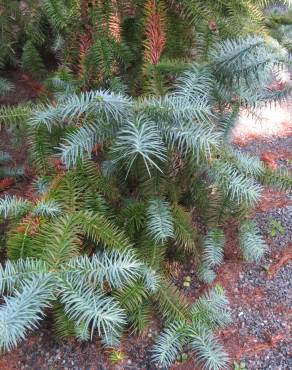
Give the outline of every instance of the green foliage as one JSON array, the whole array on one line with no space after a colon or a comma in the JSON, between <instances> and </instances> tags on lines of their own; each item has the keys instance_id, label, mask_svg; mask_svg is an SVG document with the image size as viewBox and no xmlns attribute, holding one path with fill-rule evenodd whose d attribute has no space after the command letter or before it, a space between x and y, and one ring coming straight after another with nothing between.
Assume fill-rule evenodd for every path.
<instances>
[{"instance_id":1,"label":"green foliage","mask_svg":"<svg viewBox=\"0 0 292 370\"><path fill-rule=\"evenodd\" d=\"M197 268L197 275L199 279L200 280L205 283L208 284L212 283L216 277L216 273L210 268L203 263L201 263Z\"/></svg>"},{"instance_id":2,"label":"green foliage","mask_svg":"<svg viewBox=\"0 0 292 370\"><path fill-rule=\"evenodd\" d=\"M123 352L116 350L112 352L111 352L109 357L111 362L114 364L121 362L124 358L124 356Z\"/></svg>"},{"instance_id":3,"label":"green foliage","mask_svg":"<svg viewBox=\"0 0 292 370\"><path fill-rule=\"evenodd\" d=\"M164 146L158 131L155 125L142 117L138 117L135 123L130 122L121 129L117 136L116 142L113 151L117 161L125 161L127 165L127 175L132 167L139 158L142 159L150 177L151 173L150 169L153 167L160 171L159 162L164 161L166 159Z\"/></svg>"},{"instance_id":4,"label":"green foliage","mask_svg":"<svg viewBox=\"0 0 292 370\"><path fill-rule=\"evenodd\" d=\"M45 102L33 108L29 105L1 108L0 122L7 126L23 125L29 142L29 149L38 177L34 183L38 198L32 202L12 197L3 197L0 202L1 215L5 218L16 218L7 235L7 253L9 260L0 268L0 285L4 298L0 311L0 324L4 333L0 340L1 350L10 350L38 323L49 307L53 306L55 329L60 336L74 335L80 340L89 340L97 333L107 347L117 347L126 324L137 334L146 328L155 312L161 319L163 329L153 349L153 360L167 367L183 352L185 344L192 349L199 362L207 369L227 368L227 357L212 331L230 324L228 302L221 288L216 287L192 304L187 302L165 273L172 259L187 257L194 262L198 277L209 284L216 276L212 269L222 263L224 252L223 224L230 217L238 217L240 248L245 259L257 261L267 248L255 224L247 219L248 210L259 201L263 182L289 189L291 181L288 173L271 172L259 159L233 151L228 142L229 134L241 109L253 109L273 100L280 101L284 95L267 94L273 78L273 68L284 66L286 57L279 45L259 36L225 40L211 49L207 47L203 64L196 63L169 88L161 82L162 95L131 99L123 93L105 90L109 79L126 69L126 50L112 31L114 8L100 3L87 14L82 14L74 1L46 0L42 8L54 36L64 38L71 48L61 53L60 60L85 62L80 70L71 72L64 68L50 78ZM182 7L189 6L187 16L208 15L208 22L218 13L215 19L221 32L230 32L227 20L236 20L236 11L242 10L248 20L248 4L242 0L238 6L184 1ZM88 45L82 45L82 55L76 55L79 34L73 34L75 19L77 25L92 26L92 33L81 35ZM22 56L23 66L30 66L29 58L37 58L38 44L28 40ZM154 69L166 77L171 65L160 62L155 68L145 68L149 73ZM252 24L259 24L260 18L252 5ZM85 88L91 84L104 88L90 91ZM199 32L207 25L205 17L199 25ZM93 78L97 66L104 75ZM142 52L138 47L130 50L136 55ZM169 11L182 16L178 7ZM117 22L114 30L125 27ZM91 52L97 56L90 63ZM124 15L126 24L130 16Z\"/></svg>"},{"instance_id":5,"label":"green foliage","mask_svg":"<svg viewBox=\"0 0 292 370\"><path fill-rule=\"evenodd\" d=\"M68 318L64 312L64 308L63 307L59 302L55 302L55 303L52 308L53 313L54 317L54 330L57 336L61 339L63 339L67 337L73 337L75 334L77 337L77 328L72 321ZM89 338L89 334L87 339L88 340Z\"/></svg>"},{"instance_id":6,"label":"green foliage","mask_svg":"<svg viewBox=\"0 0 292 370\"><path fill-rule=\"evenodd\" d=\"M150 234L156 243L164 243L168 238L173 238L174 234L173 227L173 221L171 216L171 212L169 208L169 204L165 200L161 198L150 200L147 212L148 216L148 229Z\"/></svg>"},{"instance_id":7,"label":"green foliage","mask_svg":"<svg viewBox=\"0 0 292 370\"><path fill-rule=\"evenodd\" d=\"M181 205L173 204L172 212L175 240L176 245L180 247L184 250L189 253L196 254L198 236L195 229L192 225L191 214L185 209Z\"/></svg>"},{"instance_id":8,"label":"green foliage","mask_svg":"<svg viewBox=\"0 0 292 370\"><path fill-rule=\"evenodd\" d=\"M126 228L127 234L133 238L144 228L146 220L146 205L142 202L126 199L125 203L121 209L120 220L121 224Z\"/></svg>"},{"instance_id":9,"label":"green foliage","mask_svg":"<svg viewBox=\"0 0 292 370\"><path fill-rule=\"evenodd\" d=\"M169 325L159 337L156 344L153 349L153 360L165 366L169 366L173 362L174 362L178 354L182 351L183 347L186 342L186 330L184 322L176 322L178 323L173 323Z\"/></svg>"},{"instance_id":10,"label":"green foliage","mask_svg":"<svg viewBox=\"0 0 292 370\"><path fill-rule=\"evenodd\" d=\"M199 327L192 331L190 335L191 339L191 346L197 355L198 361L199 363L203 363L206 369L221 369L228 368L228 357L217 340L214 337L212 333L208 329L203 326L202 328Z\"/></svg>"},{"instance_id":11,"label":"green foliage","mask_svg":"<svg viewBox=\"0 0 292 370\"><path fill-rule=\"evenodd\" d=\"M0 152L0 162L1 164L6 163L11 161L12 159L9 153L1 151Z\"/></svg>"},{"instance_id":12,"label":"green foliage","mask_svg":"<svg viewBox=\"0 0 292 370\"><path fill-rule=\"evenodd\" d=\"M0 96L6 95L13 91L14 89L14 85L10 82L5 79L0 77Z\"/></svg>"},{"instance_id":13,"label":"green foliage","mask_svg":"<svg viewBox=\"0 0 292 370\"><path fill-rule=\"evenodd\" d=\"M232 153L234 156L235 161L234 161L237 168L239 170L247 175L255 176L256 177L261 175L264 171L264 167L263 163L259 160L259 158L252 156L246 153L241 153L238 151L233 151Z\"/></svg>"},{"instance_id":14,"label":"green foliage","mask_svg":"<svg viewBox=\"0 0 292 370\"><path fill-rule=\"evenodd\" d=\"M188 305L185 300L176 287L169 283L161 280L159 288L156 293L157 309L164 317L168 322L171 322L179 320L184 320L187 316L188 309Z\"/></svg>"},{"instance_id":15,"label":"green foliage","mask_svg":"<svg viewBox=\"0 0 292 370\"><path fill-rule=\"evenodd\" d=\"M267 250L267 247L256 225L253 221L243 221L240 226L239 231L239 241L241 250L244 257L247 261L259 261L259 260Z\"/></svg>"},{"instance_id":16,"label":"green foliage","mask_svg":"<svg viewBox=\"0 0 292 370\"><path fill-rule=\"evenodd\" d=\"M23 70L29 72L34 78L38 78L43 76L45 72L45 67L39 53L31 41L26 41L28 42L24 45L23 50L21 62L21 66Z\"/></svg>"},{"instance_id":17,"label":"green foliage","mask_svg":"<svg viewBox=\"0 0 292 370\"><path fill-rule=\"evenodd\" d=\"M5 304L0 307L0 322L2 330L0 345L1 350L10 350L18 344L20 340L24 339L28 330L34 329L43 314L43 310L47 307L51 297L50 279L44 277L41 279L35 279L23 281L21 285L20 289L15 289L12 291L13 295L5 298Z\"/></svg>"},{"instance_id":18,"label":"green foliage","mask_svg":"<svg viewBox=\"0 0 292 370\"><path fill-rule=\"evenodd\" d=\"M11 127L18 125L23 125L32 112L32 105L28 103L28 104L19 105L13 106L6 106L4 105L0 107L0 124L7 127Z\"/></svg>"},{"instance_id":19,"label":"green foliage","mask_svg":"<svg viewBox=\"0 0 292 370\"><path fill-rule=\"evenodd\" d=\"M169 366L177 357L182 351L184 346L188 343L195 352L198 360L203 364L205 368L212 369L221 369L227 366L228 359L220 345L212 335L210 328L212 328L215 322L220 328L230 322L230 317L226 309L227 301L220 287L216 287L198 301L192 309L191 314L192 323L190 324L183 320L172 323L159 335L153 349L153 359L163 366ZM220 316L225 318L223 321ZM217 316L218 309L218 318Z\"/></svg>"},{"instance_id":20,"label":"green foliage","mask_svg":"<svg viewBox=\"0 0 292 370\"><path fill-rule=\"evenodd\" d=\"M42 195L48 191L50 178L51 177L45 176L41 177L38 177L38 178L34 180L33 185L34 191L35 189L36 194L41 195Z\"/></svg>"},{"instance_id":21,"label":"green foliage","mask_svg":"<svg viewBox=\"0 0 292 370\"><path fill-rule=\"evenodd\" d=\"M246 369L246 364L243 362L237 363L239 362L234 362L233 365L234 366L234 370L237 370Z\"/></svg>"},{"instance_id":22,"label":"green foliage","mask_svg":"<svg viewBox=\"0 0 292 370\"><path fill-rule=\"evenodd\" d=\"M205 265L211 268L221 264L223 260L224 240L224 236L223 231L218 229L214 229L209 232L203 243L203 261Z\"/></svg>"},{"instance_id":23,"label":"green foliage","mask_svg":"<svg viewBox=\"0 0 292 370\"><path fill-rule=\"evenodd\" d=\"M265 22L270 31L271 35L281 43L285 47L291 52L291 36L290 38L292 27L292 23L291 18L292 12L290 7L288 10L283 12L279 8L275 7L270 10L270 11L266 12L266 18Z\"/></svg>"},{"instance_id":24,"label":"green foliage","mask_svg":"<svg viewBox=\"0 0 292 370\"><path fill-rule=\"evenodd\" d=\"M29 210L29 202L20 198L6 196L2 198L0 200L0 215L4 218L15 218L20 216Z\"/></svg>"},{"instance_id":25,"label":"green foliage","mask_svg":"<svg viewBox=\"0 0 292 370\"><path fill-rule=\"evenodd\" d=\"M0 268L1 294L11 294L10 302L19 319L12 321L7 320L14 315L5 304L1 306L3 326L6 331L1 343L2 350L10 349L26 336L27 331L39 322L44 313L44 308L54 300L55 330L60 337L74 335L81 340L86 340L96 332L102 338L104 343L110 346L117 344L126 320L133 326L133 330L143 330L151 318L151 313L146 303L150 299L156 303L158 310L167 322L187 318L189 310L180 295L174 287L157 276L158 272L147 266L158 266L148 252L145 259L137 259L136 253L127 246L127 241L122 242L122 235L116 232L113 226L107 223L107 231L103 230L103 225L95 222L103 217L79 210L63 215L58 211L65 206L52 201L49 194L58 195L54 187L63 187L62 181L50 187L45 200L30 206L31 217L36 214L46 218L46 222L38 224L36 230L28 222L24 231L20 225L10 234L8 246L10 254L22 245L22 252L14 256L15 262L8 261ZM82 242L81 235L88 236L98 244L114 249L109 252L102 250L89 257L85 255L80 255ZM20 306L16 305L18 299L28 318L24 321L19 313ZM15 233L29 236L24 245L24 240L15 238ZM27 292L26 283L30 287L34 281L33 290ZM82 198L79 205L82 209ZM69 201L63 197L63 202ZM144 255L138 251L137 255ZM64 182L69 181L65 177ZM13 334L10 338L9 333Z\"/></svg>"},{"instance_id":26,"label":"green foliage","mask_svg":"<svg viewBox=\"0 0 292 370\"><path fill-rule=\"evenodd\" d=\"M83 281L78 281L78 275L76 279L73 274L73 278L66 277L61 279L59 287L62 291L61 302L64 306L64 312L70 319L78 324L83 323L86 329L91 328L91 339L96 328L98 335L102 336L107 340L109 336L119 336L122 328L125 322L125 316L122 310L115 301L98 291L94 291L91 286Z\"/></svg>"},{"instance_id":27,"label":"green foliage","mask_svg":"<svg viewBox=\"0 0 292 370\"><path fill-rule=\"evenodd\" d=\"M231 198L231 200L240 203L242 202L249 206L255 205L258 201L260 197L261 187L257 184L252 179L247 177L243 174L238 171L236 167L229 163L220 160L216 160L213 165L211 171L211 177L213 177L217 186L222 189L222 190L226 196Z\"/></svg>"},{"instance_id":28,"label":"green foliage","mask_svg":"<svg viewBox=\"0 0 292 370\"><path fill-rule=\"evenodd\" d=\"M137 93L146 91L156 95L163 95L171 90L173 80L187 67L194 57L201 61L210 59L210 52L218 42L236 37L246 37L252 33L257 35L266 37L268 30L279 25L289 26L289 15L271 15L267 21L264 17L264 9L268 2L253 0L231 1L227 3L217 0L199 1L185 0L179 2L162 0L154 6L151 1L127 2L116 3L111 1L95 2L90 7L73 0L47 0L43 1L31 0L25 4L14 0L2 0L4 9L1 13L0 54L0 65L17 64L20 58L22 67L36 78L41 78L45 69L42 60L54 57L60 67L69 66L81 86L110 88L116 91L112 81L118 81L118 91L124 91L125 81L130 85L129 89ZM289 47L289 37L283 37L284 30L275 35L284 46ZM155 60L155 63L145 62L145 52L150 53L150 60ZM39 53L40 47L47 51L40 57ZM151 36L154 40L146 41ZM159 41L155 40L155 34Z\"/></svg>"},{"instance_id":29,"label":"green foliage","mask_svg":"<svg viewBox=\"0 0 292 370\"><path fill-rule=\"evenodd\" d=\"M5 304L1 306L1 324L4 329L5 334L1 339L1 349L10 349L17 344L19 340L25 337L27 330L31 330L41 318L44 309L50 300L58 298L63 306L65 315L77 326L82 323L84 330L91 330L91 337L95 328L98 333L106 338L113 335L117 335L125 321L124 313L115 300L103 294L96 286L102 284L105 274L113 279L118 287L139 275L139 263L137 269L132 263L131 270L124 272L127 266L122 266L129 257L128 264L131 260L129 253L124 255L114 253L101 256L104 262L99 263L98 257L91 259L84 257L71 260L69 255L56 263L56 255L64 246L60 245L58 252L51 251L50 254L55 257L54 261L33 260L29 259L18 261L14 263L9 262L0 270L1 276L1 291L14 294L9 298L5 299ZM118 258L122 258L122 264L119 266ZM54 288L56 296L54 298L53 289ZM19 313L22 308L24 313ZM58 292L62 292L60 297ZM25 321L23 318L26 313ZM120 270L115 269L120 267Z\"/></svg>"},{"instance_id":30,"label":"green foliage","mask_svg":"<svg viewBox=\"0 0 292 370\"><path fill-rule=\"evenodd\" d=\"M292 177L288 169L283 168L279 168L275 170L269 169L271 168L266 167L263 173L259 177L260 180L264 185L280 189L280 190L289 192L292 188Z\"/></svg>"},{"instance_id":31,"label":"green foliage","mask_svg":"<svg viewBox=\"0 0 292 370\"><path fill-rule=\"evenodd\" d=\"M279 234L282 235L286 234L285 233L285 230L280 221L276 220L272 218L269 218L268 221L270 227L269 228L269 235L270 237L274 237Z\"/></svg>"},{"instance_id":32,"label":"green foliage","mask_svg":"<svg viewBox=\"0 0 292 370\"><path fill-rule=\"evenodd\" d=\"M266 68L270 63L271 57L274 54L273 45L265 44L264 38L251 36L245 39L227 40L223 43L218 45L216 49L210 55L216 69L216 73L223 79L227 80L231 78L235 81L239 81L239 78L243 78L247 81L252 82L252 80L255 75L259 76L260 74L265 72ZM279 56L284 58L285 54L280 55L282 51L278 49Z\"/></svg>"},{"instance_id":33,"label":"green foliage","mask_svg":"<svg viewBox=\"0 0 292 370\"><path fill-rule=\"evenodd\" d=\"M227 308L228 306L228 300L225 295L223 289L217 285L202 297L201 296L193 306L191 312L192 319L194 323L199 323L210 328L223 327L227 326L232 321L230 313Z\"/></svg>"},{"instance_id":34,"label":"green foliage","mask_svg":"<svg viewBox=\"0 0 292 370\"><path fill-rule=\"evenodd\" d=\"M19 19L19 6L18 2L14 0L10 1L5 0L1 0L1 8L2 10L0 16L1 29L0 34L0 67L7 63L16 65L16 59L14 54L13 45L15 41L15 36L13 32L13 28L15 21Z\"/></svg>"}]
</instances>

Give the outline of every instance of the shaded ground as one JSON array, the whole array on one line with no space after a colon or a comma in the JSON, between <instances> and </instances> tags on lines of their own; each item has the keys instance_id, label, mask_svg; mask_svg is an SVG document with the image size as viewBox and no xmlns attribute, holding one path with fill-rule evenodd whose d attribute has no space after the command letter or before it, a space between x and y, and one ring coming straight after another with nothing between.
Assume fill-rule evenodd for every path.
<instances>
[{"instance_id":1,"label":"shaded ground","mask_svg":"<svg viewBox=\"0 0 292 370\"><path fill-rule=\"evenodd\" d=\"M4 129L0 133L0 151L3 151L9 153L13 159L13 163L11 163L11 167L24 167L24 175L19 177L15 179L14 183L6 190L2 191L0 187L0 197L4 194L16 195L30 197L32 196L30 189L30 185L32 181L34 175L32 171L27 163L27 142L21 142L16 148L11 142L10 138L8 134Z\"/></svg>"},{"instance_id":2,"label":"shaded ground","mask_svg":"<svg viewBox=\"0 0 292 370\"><path fill-rule=\"evenodd\" d=\"M259 265L245 263L240 259L236 237L237 222L231 220L226 227L226 241L224 262L218 270L218 279L213 283L220 283L224 288L229 299L234 321L230 327L218 333L231 359L231 369L233 361L243 361L250 370L264 369L279 370L292 369L291 337L292 299L292 204L289 195L265 188L261 203L254 212L254 217L271 249ZM18 348L0 358L0 370L24 369L39 370L112 370L150 370L158 368L150 364L150 352L151 344L156 334L156 322L142 338L126 335L121 348L124 353L124 360L117 365L110 364L106 353L102 351L98 340L88 343L81 344L74 340L59 342L53 333L48 320L42 324L41 330L29 336L28 340L20 344ZM291 168L292 158L292 142L291 107L287 106L280 109L278 116L271 116L264 124L242 119L233 134L233 141L239 149L258 155L267 161L271 161L277 166ZM196 280L195 274L191 262L182 269L178 269L173 279L189 300L201 294L205 287ZM2 132L0 149L7 149L21 163L25 158L25 147L18 151L11 151L8 139ZM25 177L24 181L11 188L9 193L30 195L30 183ZM190 360L183 364L175 364L171 370L195 370L199 368ZM189 289L182 288L183 277L189 275L193 279Z\"/></svg>"},{"instance_id":3,"label":"shaded ground","mask_svg":"<svg viewBox=\"0 0 292 370\"><path fill-rule=\"evenodd\" d=\"M10 105L17 104L20 102L33 101L38 95L42 88L41 84L31 79L29 76L22 72L15 70L11 70L9 71L5 71L5 73L0 73L1 77L4 77L14 84L15 88L14 92L6 96L0 98L0 104L6 104Z\"/></svg>"}]
</instances>

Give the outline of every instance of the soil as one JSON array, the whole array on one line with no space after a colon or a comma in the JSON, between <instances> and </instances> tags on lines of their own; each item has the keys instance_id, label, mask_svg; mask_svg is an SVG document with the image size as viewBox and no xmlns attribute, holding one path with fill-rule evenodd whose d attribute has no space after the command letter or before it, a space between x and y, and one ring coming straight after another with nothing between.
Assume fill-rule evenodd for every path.
<instances>
[{"instance_id":1,"label":"soil","mask_svg":"<svg viewBox=\"0 0 292 370\"><path fill-rule=\"evenodd\" d=\"M258 265L242 262L235 235L237 227L236 221L232 220L225 225L226 238L224 262L217 270L217 278L213 284L221 284L230 300L230 307L233 317L233 324L226 329L217 333L230 357L230 367L233 368L234 361L244 363L249 370L263 369L280 370L292 369L291 335L292 329L292 211L291 194L279 192L265 187L263 192L262 201L254 211L253 217L262 231L270 250ZM118 364L110 363L108 354L102 349L98 339L85 343L79 343L74 340L58 341L53 335L49 317L42 324L40 329L32 334L14 350L0 357L0 370L24 369L39 370L149 370L160 368L150 363L152 342L157 334L158 323L154 321L150 329L140 338L126 333L121 347L124 357ZM233 133L232 139L234 146L241 150L273 161L274 166L291 168L292 154L292 135L291 106L287 105L280 109L278 116L274 114L274 119L271 123L271 116L265 123L241 119ZM188 262L184 267L178 268L173 280L188 300L193 301L207 288L197 280L192 264ZM25 146L19 150L12 150L7 135L1 132L1 150L8 150L17 163L26 163L26 150ZM31 196L29 177L25 177L21 183L14 185L4 193ZM175 363L170 370L195 370L199 368L191 358L184 363ZM192 281L189 288L182 288L184 276L191 276ZM23 99L30 99L32 93L25 93ZM271 220L276 220L277 229L273 229Z\"/></svg>"}]
</instances>

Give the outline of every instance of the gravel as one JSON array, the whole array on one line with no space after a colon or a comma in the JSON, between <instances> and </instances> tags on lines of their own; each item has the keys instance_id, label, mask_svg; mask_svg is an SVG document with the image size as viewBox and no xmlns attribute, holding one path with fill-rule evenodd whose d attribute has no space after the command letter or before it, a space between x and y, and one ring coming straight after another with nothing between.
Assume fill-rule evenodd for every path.
<instances>
[{"instance_id":1,"label":"gravel","mask_svg":"<svg viewBox=\"0 0 292 370\"><path fill-rule=\"evenodd\" d=\"M150 328L147 334L143 337L125 336L122 344L124 359L119 363L114 364L109 361L109 352L101 348L100 341L95 337L92 342L79 342L73 339L59 341L56 336L51 327L50 320L46 319L38 331L20 344L16 350L7 354L7 362L9 370L22 370L26 369L33 370L129 370L157 370L161 368L151 363L151 349L153 339L158 332Z\"/></svg>"},{"instance_id":2,"label":"gravel","mask_svg":"<svg viewBox=\"0 0 292 370\"><path fill-rule=\"evenodd\" d=\"M243 152L251 153L249 154L260 157L263 153L269 152L271 153L275 153L275 147L277 150L277 152L291 152L292 144L292 136L284 136L286 137L281 137L263 140L254 140L247 142L244 146L240 146L233 144L234 147ZM280 158L278 163L284 165L291 166L290 161L283 157L284 158Z\"/></svg>"},{"instance_id":3,"label":"gravel","mask_svg":"<svg viewBox=\"0 0 292 370\"><path fill-rule=\"evenodd\" d=\"M252 264L247 264L244 271L240 273L238 281L233 290L239 292L239 296L243 295L249 298L233 304L234 325L237 327L243 343L250 337L256 343L267 345L267 349L262 351L255 351L241 357L240 361L245 363L248 370L268 369L273 370L292 370L291 336L292 330L291 316L292 300L292 263L284 265L271 277L267 273L269 266L275 264L274 255L291 245L292 237L292 207L283 207L255 214L255 220L270 248L267 254L258 265ZM240 150L260 157L264 153L275 153L275 149L280 154L276 162L279 167L283 167L292 170L292 160L286 158L288 152L291 152L292 144L292 136L268 140L254 140L249 142L244 146L234 146ZM276 345L269 345L269 341L278 335L284 335Z\"/></svg>"},{"instance_id":4,"label":"gravel","mask_svg":"<svg viewBox=\"0 0 292 370\"><path fill-rule=\"evenodd\" d=\"M239 328L239 332L243 337L248 336L253 336L257 343L269 343L270 339L274 338L278 335L283 335L283 337L277 345L266 350L242 357L241 361L245 363L250 370L264 369L281 370L292 369L291 344L287 339L292 331L291 315L292 301L292 262L283 266L270 278L266 271L260 266L251 265L247 267L245 272L241 274L237 283L238 289L241 289L251 296L260 288L263 297L247 303L241 301L240 305L233 307L233 313L235 325ZM268 256L264 261L268 263L271 261Z\"/></svg>"},{"instance_id":5,"label":"gravel","mask_svg":"<svg viewBox=\"0 0 292 370\"><path fill-rule=\"evenodd\" d=\"M268 307L274 307L281 303L288 307L286 308L292 309L292 263L289 264L281 268L273 279L267 280L266 289L267 298L266 303Z\"/></svg>"},{"instance_id":6,"label":"gravel","mask_svg":"<svg viewBox=\"0 0 292 370\"><path fill-rule=\"evenodd\" d=\"M255 220L263 235L267 239L269 243L271 248L276 250L287 247L291 243L292 237L292 209L291 205L286 207L273 209L267 212L255 214Z\"/></svg>"},{"instance_id":7,"label":"gravel","mask_svg":"<svg viewBox=\"0 0 292 370\"><path fill-rule=\"evenodd\" d=\"M282 158L276 161L278 167L283 168L285 168L289 170L292 170L292 162L291 158L290 160Z\"/></svg>"},{"instance_id":8,"label":"gravel","mask_svg":"<svg viewBox=\"0 0 292 370\"><path fill-rule=\"evenodd\" d=\"M253 308L255 307L249 307L249 308L239 312L238 315L239 320L239 325L242 330L246 328L246 332L251 335L257 338L259 342L265 343L268 339L270 335L271 336L285 328L285 326L281 320L281 317L272 312L268 312L263 313L258 309Z\"/></svg>"},{"instance_id":9,"label":"gravel","mask_svg":"<svg viewBox=\"0 0 292 370\"><path fill-rule=\"evenodd\" d=\"M242 362L246 364L247 369L252 370L258 370L262 369L269 370L292 370L292 358L291 351L289 351L289 343L284 341L279 343L278 343L276 347L264 352L259 355L256 355L249 358L242 358Z\"/></svg>"},{"instance_id":10,"label":"gravel","mask_svg":"<svg viewBox=\"0 0 292 370\"><path fill-rule=\"evenodd\" d=\"M249 290L253 288L264 287L266 296L265 304L268 307L274 307L280 304L285 304L288 308L292 308L292 263L289 263L278 270L277 274L271 279L268 279L267 274L264 269L260 266L254 266L246 271L239 280L239 285Z\"/></svg>"},{"instance_id":11,"label":"gravel","mask_svg":"<svg viewBox=\"0 0 292 370\"><path fill-rule=\"evenodd\" d=\"M107 370L108 368L101 352L96 356L97 349L101 347L96 343L86 343L77 345L77 343L66 341L59 342L53 338L57 338L54 333L47 329L39 333L38 334L38 339L34 338L32 342L28 341L23 342L20 348L18 355L20 359L17 364L19 369L42 370L60 369L65 370L91 370L89 369Z\"/></svg>"}]
</instances>

